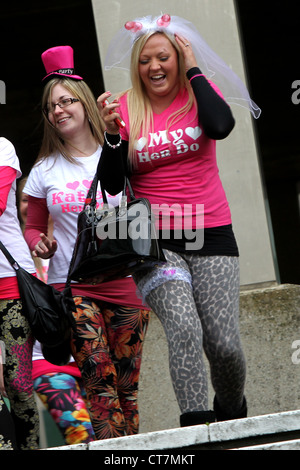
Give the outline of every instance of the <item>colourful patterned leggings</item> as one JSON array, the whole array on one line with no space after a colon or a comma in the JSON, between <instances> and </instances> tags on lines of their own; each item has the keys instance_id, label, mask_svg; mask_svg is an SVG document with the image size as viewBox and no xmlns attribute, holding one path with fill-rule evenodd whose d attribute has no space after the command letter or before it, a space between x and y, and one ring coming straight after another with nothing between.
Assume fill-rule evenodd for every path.
<instances>
[{"instance_id":1,"label":"colourful patterned leggings","mask_svg":"<svg viewBox=\"0 0 300 470\"><path fill-rule=\"evenodd\" d=\"M96 302L88 298L74 297L77 309L75 316L77 327L77 331L72 340L72 353L80 370L87 396L87 404L96 439L103 439L134 434L138 432L139 425L138 404L137 396L143 344L149 320L149 311L136 308L129 308L118 305Z\"/></svg>"},{"instance_id":2,"label":"colourful patterned leggings","mask_svg":"<svg viewBox=\"0 0 300 470\"><path fill-rule=\"evenodd\" d=\"M67 445L92 442L95 438L94 433L84 399L85 392L82 385L82 380L64 373L49 373L41 376L34 380L34 389L54 420L63 436Z\"/></svg>"},{"instance_id":3,"label":"colourful patterned leggings","mask_svg":"<svg viewBox=\"0 0 300 470\"><path fill-rule=\"evenodd\" d=\"M17 443L19 450L39 449L39 417L36 403L33 392L32 373L32 355L33 339L28 322L22 312L22 304L20 300L0 300L0 340L4 342L6 349L6 361L4 365L4 376L5 388L10 402L11 410L11 415L14 423Z\"/></svg>"}]
</instances>

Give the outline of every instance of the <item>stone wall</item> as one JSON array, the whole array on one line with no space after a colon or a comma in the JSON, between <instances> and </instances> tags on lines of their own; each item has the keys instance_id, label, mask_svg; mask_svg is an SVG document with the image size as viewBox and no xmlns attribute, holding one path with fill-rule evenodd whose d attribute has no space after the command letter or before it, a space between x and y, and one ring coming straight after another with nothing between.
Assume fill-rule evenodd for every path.
<instances>
[{"instance_id":1,"label":"stone wall","mask_svg":"<svg viewBox=\"0 0 300 470\"><path fill-rule=\"evenodd\" d=\"M300 409L300 364L292 360L298 350L293 348L293 343L300 339L300 285L281 285L274 287L241 291L240 302L240 327L243 345L247 363L247 371L246 394L248 402L249 416L255 416L292 410ZM170 379L168 364L168 352L164 333L160 323L153 313L145 343L141 374L139 399L140 407L140 432L148 432L178 427L180 413ZM211 404L213 397L213 392L210 387L209 394Z\"/></svg>"}]
</instances>

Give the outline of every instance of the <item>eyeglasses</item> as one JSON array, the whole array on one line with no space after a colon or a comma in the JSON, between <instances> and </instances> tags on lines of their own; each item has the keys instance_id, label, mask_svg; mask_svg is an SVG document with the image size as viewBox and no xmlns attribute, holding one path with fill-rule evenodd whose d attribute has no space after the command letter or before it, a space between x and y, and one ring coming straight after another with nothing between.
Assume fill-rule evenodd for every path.
<instances>
[{"instance_id":1,"label":"eyeglasses","mask_svg":"<svg viewBox=\"0 0 300 470\"><path fill-rule=\"evenodd\" d=\"M78 102L81 100L74 98L65 98L56 103L48 105L43 110L46 115L55 111L57 105L61 109L71 105L72 104L76 102Z\"/></svg>"}]
</instances>

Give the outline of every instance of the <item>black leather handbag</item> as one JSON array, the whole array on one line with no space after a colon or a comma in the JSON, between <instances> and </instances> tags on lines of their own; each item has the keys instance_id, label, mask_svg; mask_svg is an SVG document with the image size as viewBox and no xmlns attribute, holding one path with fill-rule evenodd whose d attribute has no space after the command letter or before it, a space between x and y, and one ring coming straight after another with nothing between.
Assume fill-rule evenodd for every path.
<instances>
[{"instance_id":1,"label":"black leather handbag","mask_svg":"<svg viewBox=\"0 0 300 470\"><path fill-rule=\"evenodd\" d=\"M71 355L70 346L71 329L75 329L75 321L72 314L76 309L72 296L69 281L67 281L66 286L63 292L59 292L50 285L43 282L20 266L0 240L0 248L14 269L16 273L20 295L24 309L24 313L29 323L33 336L40 342L45 359L57 365L63 365L68 363Z\"/></svg>"},{"instance_id":2,"label":"black leather handbag","mask_svg":"<svg viewBox=\"0 0 300 470\"><path fill-rule=\"evenodd\" d=\"M148 199L144 198L136 199L129 181L126 177L119 207L109 207L105 191L101 188L104 206L97 210L96 194L98 185L98 177L96 173L86 200L83 210L78 217L78 233L70 266L69 275L71 280L95 284L122 278L132 274L138 270L153 267L166 262L164 254L157 239L153 217Z\"/></svg>"}]
</instances>

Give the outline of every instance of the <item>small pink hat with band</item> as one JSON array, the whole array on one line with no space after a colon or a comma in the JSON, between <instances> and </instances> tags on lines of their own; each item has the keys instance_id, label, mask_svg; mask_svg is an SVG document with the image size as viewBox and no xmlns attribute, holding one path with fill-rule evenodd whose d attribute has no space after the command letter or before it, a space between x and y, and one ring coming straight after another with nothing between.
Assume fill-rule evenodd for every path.
<instances>
[{"instance_id":1,"label":"small pink hat with band","mask_svg":"<svg viewBox=\"0 0 300 470\"><path fill-rule=\"evenodd\" d=\"M58 46L46 50L41 56L44 65L46 70L47 75L42 79L45 80L54 77L62 77L70 78L76 80L83 80L83 78L79 76L74 74L74 64L73 51L72 47L68 46Z\"/></svg>"}]
</instances>

